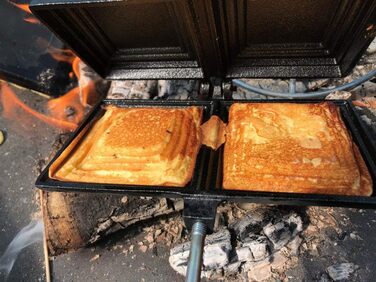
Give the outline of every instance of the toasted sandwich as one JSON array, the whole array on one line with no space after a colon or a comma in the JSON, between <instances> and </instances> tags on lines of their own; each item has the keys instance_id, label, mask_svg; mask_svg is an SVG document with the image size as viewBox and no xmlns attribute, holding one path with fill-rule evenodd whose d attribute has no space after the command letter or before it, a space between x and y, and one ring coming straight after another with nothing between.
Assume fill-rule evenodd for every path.
<instances>
[{"instance_id":1,"label":"toasted sandwich","mask_svg":"<svg viewBox=\"0 0 376 282\"><path fill-rule=\"evenodd\" d=\"M184 187L192 178L197 156L201 143L200 127L202 116L202 109L198 107L174 108L124 108L108 105L103 116L96 121L93 125L86 128L80 134L50 167L49 174L51 178L63 181L141 185L156 185Z\"/></svg>"},{"instance_id":2,"label":"toasted sandwich","mask_svg":"<svg viewBox=\"0 0 376 282\"><path fill-rule=\"evenodd\" d=\"M236 103L231 106L229 112L229 119L224 150L223 181L223 189L278 192L331 194L348 195L372 195L372 180L358 148L350 136L340 115L338 108L332 102L324 102L315 104L271 103Z\"/></svg>"}]
</instances>

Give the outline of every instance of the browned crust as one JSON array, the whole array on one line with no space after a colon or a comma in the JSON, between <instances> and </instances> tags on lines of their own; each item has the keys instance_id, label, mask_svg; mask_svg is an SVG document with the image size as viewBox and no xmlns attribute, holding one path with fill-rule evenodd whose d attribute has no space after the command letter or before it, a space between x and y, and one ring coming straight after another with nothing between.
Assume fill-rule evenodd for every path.
<instances>
[{"instance_id":1,"label":"browned crust","mask_svg":"<svg viewBox=\"0 0 376 282\"><path fill-rule=\"evenodd\" d=\"M284 111L282 115L293 117L299 117L299 111L308 111L320 116L326 123L326 129L331 138L319 135L324 145L322 149L313 149L301 148L287 135L283 138L279 135L274 133L272 128L268 131L268 124L264 125L258 120L253 121L252 110L241 110L248 107L255 109L269 110L268 104L234 104L229 110L229 121L224 152L223 185L224 189L258 191L329 194L354 195L368 196L372 194L372 180L365 164L344 123L341 118L337 108L332 102L323 102L325 103L294 106L283 104L282 108L273 103L270 107L270 111L277 111L289 106L289 112ZM238 126L240 120L243 124L248 121L258 130L271 135L266 145L256 145L241 141L247 130ZM321 163L317 167L307 163L291 163L292 159L304 160L304 156L308 155L313 159L316 153ZM277 123L279 118L279 127L288 126L281 123L280 113L277 113ZM303 126L311 129L309 118ZM260 157L242 152L251 152L255 151ZM267 164L259 170L254 167L261 164ZM240 154L248 157L235 157ZM263 149L257 151L254 146ZM274 152L279 156L273 156ZM329 160L329 165L325 162Z\"/></svg>"},{"instance_id":2,"label":"browned crust","mask_svg":"<svg viewBox=\"0 0 376 282\"><path fill-rule=\"evenodd\" d=\"M71 154L73 150L74 150L85 135L90 127L90 125L88 124L69 145L60 155L51 165L48 172L50 178L53 178L59 180L64 180L62 179L61 179L55 175L56 173L61 167L66 160Z\"/></svg>"},{"instance_id":3,"label":"browned crust","mask_svg":"<svg viewBox=\"0 0 376 282\"><path fill-rule=\"evenodd\" d=\"M69 181L103 183L148 185L185 186L192 178L198 153L201 143L201 137L200 128L203 112L202 108L197 107L179 108L117 108L112 106L107 108L107 112L91 128L87 127L77 136L67 148L51 166L49 172L50 177L62 181ZM132 129L139 141L133 141L128 139L134 137L125 131L120 134L128 138L119 138L119 143L114 143L114 147L105 148L107 140L113 140L110 144L118 140L104 134L111 134L114 122L124 122L116 118L119 114L127 119L129 113L134 115L140 113L136 120L132 119L124 128L132 127L131 122L146 125L142 121L143 113L147 114L149 119L157 118L161 121L146 130L141 126ZM161 171L157 179L147 175L147 171L153 172L155 176L159 168L167 167L168 171ZM151 141L158 151L153 153L153 149L148 149L146 139ZM125 142L131 144L131 147L126 147L125 153L130 152L129 156L125 155L121 145ZM107 152L116 152L120 149L120 157L115 155L109 159ZM154 129L165 136L153 135ZM132 147L140 142L143 149ZM139 157L137 151L141 151L141 155ZM161 122L167 127L161 127ZM156 140L161 140L160 146ZM105 176L101 176L103 171L105 171ZM160 167L158 162L163 162ZM159 113L163 114L159 119Z\"/></svg>"},{"instance_id":4,"label":"browned crust","mask_svg":"<svg viewBox=\"0 0 376 282\"><path fill-rule=\"evenodd\" d=\"M358 147L354 142L353 144L354 154L359 167L360 173L360 184L359 195L366 196L371 196L373 192L373 190L372 185L373 185L371 176L365 163L362 157ZM355 192L354 196L355 194L356 196L356 190Z\"/></svg>"},{"instance_id":5,"label":"browned crust","mask_svg":"<svg viewBox=\"0 0 376 282\"><path fill-rule=\"evenodd\" d=\"M226 139L225 140L226 125L218 116L214 115L209 119L209 120L202 125L201 124L202 140L202 144L203 144L215 150L217 150L221 145L225 143Z\"/></svg>"},{"instance_id":6,"label":"browned crust","mask_svg":"<svg viewBox=\"0 0 376 282\"><path fill-rule=\"evenodd\" d=\"M191 180L195 169L197 156L201 146L202 140L202 135L199 129L202 120L203 114L203 112L201 108L199 111L197 107L193 108L195 109L190 108L189 111L194 111L193 116L195 116L194 120L195 120L194 124L192 124L192 130L191 134L195 136L195 138L190 138L191 144L186 147L187 149L186 154L190 156L191 156L192 160L189 165L188 168L187 172L186 177L182 182L182 186L184 186L188 184ZM165 185L174 185L174 183L165 183Z\"/></svg>"}]
</instances>

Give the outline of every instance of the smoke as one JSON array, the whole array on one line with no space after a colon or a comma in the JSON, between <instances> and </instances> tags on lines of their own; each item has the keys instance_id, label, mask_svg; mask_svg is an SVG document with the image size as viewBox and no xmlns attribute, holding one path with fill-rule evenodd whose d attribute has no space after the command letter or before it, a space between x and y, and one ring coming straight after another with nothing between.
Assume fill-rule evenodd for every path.
<instances>
[{"instance_id":1,"label":"smoke","mask_svg":"<svg viewBox=\"0 0 376 282\"><path fill-rule=\"evenodd\" d=\"M15 237L8 246L4 253L0 258L0 272L5 274L6 280L11 271L15 261L22 250L28 246L42 240L44 231L42 219L37 221L33 220L28 225L21 229Z\"/></svg>"}]
</instances>

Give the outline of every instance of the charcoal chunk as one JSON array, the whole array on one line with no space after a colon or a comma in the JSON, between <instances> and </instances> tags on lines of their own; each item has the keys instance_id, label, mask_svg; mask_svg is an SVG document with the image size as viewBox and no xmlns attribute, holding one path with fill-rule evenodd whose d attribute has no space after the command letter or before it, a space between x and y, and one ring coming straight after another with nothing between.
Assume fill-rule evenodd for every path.
<instances>
[{"instance_id":1,"label":"charcoal chunk","mask_svg":"<svg viewBox=\"0 0 376 282\"><path fill-rule=\"evenodd\" d=\"M258 235L253 235L246 239L244 243L243 242L243 246L246 246L251 250L253 257L254 260L257 261L264 259L268 256L270 255L269 246L268 247L269 242L266 236L261 235L257 236Z\"/></svg>"},{"instance_id":2,"label":"charcoal chunk","mask_svg":"<svg viewBox=\"0 0 376 282\"><path fill-rule=\"evenodd\" d=\"M228 229L223 229L206 237L205 241L203 257L203 264L204 270L212 270L224 267L226 265L229 263L229 254L232 248L231 241L231 235ZM174 247L170 252L169 262L172 268L180 274L184 276L186 272L189 255L190 246L190 242L187 242Z\"/></svg>"},{"instance_id":3,"label":"charcoal chunk","mask_svg":"<svg viewBox=\"0 0 376 282\"><path fill-rule=\"evenodd\" d=\"M258 233L262 231L264 217L264 213L259 213L253 212L255 213L245 215L241 220L237 221L232 225L231 224L230 228L233 229L239 239L242 241L251 233Z\"/></svg>"},{"instance_id":4,"label":"charcoal chunk","mask_svg":"<svg viewBox=\"0 0 376 282\"><path fill-rule=\"evenodd\" d=\"M263 229L264 233L273 244L274 249L278 250L284 246L290 241L299 233L303 230L303 225L302 220L299 215L293 213L283 217L281 220L275 223L270 223L266 225Z\"/></svg>"}]
</instances>

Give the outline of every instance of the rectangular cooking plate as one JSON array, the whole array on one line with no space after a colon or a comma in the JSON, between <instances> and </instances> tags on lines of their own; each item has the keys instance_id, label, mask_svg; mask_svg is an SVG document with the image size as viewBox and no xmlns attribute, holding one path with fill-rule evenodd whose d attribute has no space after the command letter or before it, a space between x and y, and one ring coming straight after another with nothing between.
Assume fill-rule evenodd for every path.
<instances>
[{"instance_id":1,"label":"rectangular cooking plate","mask_svg":"<svg viewBox=\"0 0 376 282\"><path fill-rule=\"evenodd\" d=\"M71 65L66 62L61 62L54 59L49 52L53 51L58 53L62 51L65 47L44 25L27 22L35 19L27 13L16 6L16 4L27 4L31 1L23 0L4 0L0 2L0 21L1 31L0 54L0 79L8 81L29 89L29 88L52 96L59 96L65 93L75 86L71 83L75 81L68 76L72 69Z\"/></svg>"},{"instance_id":2,"label":"rectangular cooking plate","mask_svg":"<svg viewBox=\"0 0 376 282\"><path fill-rule=\"evenodd\" d=\"M98 73L108 79L139 79L208 78L215 77L225 78L248 77L338 77L346 75L354 66L374 37L376 28L376 1L370 0L278 0L98 0L32 0L31 11L64 41L89 65Z\"/></svg>"},{"instance_id":3,"label":"rectangular cooking plate","mask_svg":"<svg viewBox=\"0 0 376 282\"><path fill-rule=\"evenodd\" d=\"M376 1L356 0L349 1L335 0L278 0L230 0L228 1L214 1L217 5L216 11L219 15L223 46L226 55L227 71L226 78L246 77L337 77L346 75L354 66L365 49L370 43L369 39L374 35L369 34L367 30L375 25Z\"/></svg>"},{"instance_id":4,"label":"rectangular cooking plate","mask_svg":"<svg viewBox=\"0 0 376 282\"><path fill-rule=\"evenodd\" d=\"M192 6L189 1L173 0L142 1L138 0L99 0L87 1L45 0L32 2L31 7L33 13L68 44L78 55L82 59L98 73L107 79L150 79L189 78L196 79L203 78L203 65L201 58L205 56L212 57L210 53L204 53L203 46L209 42L209 36L204 41L197 32Z\"/></svg>"},{"instance_id":5,"label":"rectangular cooking plate","mask_svg":"<svg viewBox=\"0 0 376 282\"><path fill-rule=\"evenodd\" d=\"M222 186L222 168L223 146L216 152L211 155L210 163L218 165L213 169L209 186L213 187L209 193L220 195L222 199L239 202L253 202L273 204L298 205L313 205L336 206L358 207L367 208L376 208L376 189L375 185L376 181L376 149L372 144L372 136L364 128L361 124L360 119L351 103L342 100L340 101L333 101L340 109L341 115L353 139L359 148L373 180L373 194L369 197L355 196L325 195L292 193L261 192L224 190ZM229 107L234 103L245 103L250 102L255 103L259 102L266 103L263 101L258 100L252 101L247 101L242 100L238 101L222 101L218 113L223 120L227 122ZM265 102L267 103L318 103L322 101L310 101L304 100L300 101L294 100L282 100L276 99Z\"/></svg>"},{"instance_id":6,"label":"rectangular cooking plate","mask_svg":"<svg viewBox=\"0 0 376 282\"><path fill-rule=\"evenodd\" d=\"M234 102L244 103L267 102L258 100L252 101L220 101L219 105L214 102L170 101L153 101L105 100L96 107L44 170L38 178L36 183L37 187L45 190L69 192L98 192L141 195L146 196L180 197L198 200L224 200L240 202L252 202L272 204L297 205L309 205L340 206L366 208L376 208L376 149L372 143L373 138L363 125L353 106L347 101L333 101L340 109L342 117L353 139L360 149L363 158L366 163L373 180L374 191L371 197L350 196L284 193L241 191L224 190L221 186L222 180L222 162L223 146L216 151L211 150L204 146L200 151L196 164L193 180L185 188L126 185L63 182L48 178L48 170L50 166L70 143L88 123L93 122L103 104L113 104L121 106L140 107L148 106L155 107L161 106L166 107L202 106L205 108L204 115L204 122L213 114L219 115L227 123L228 109ZM321 101L271 100L266 103L282 102L307 103L317 103Z\"/></svg>"},{"instance_id":7,"label":"rectangular cooking plate","mask_svg":"<svg viewBox=\"0 0 376 282\"><path fill-rule=\"evenodd\" d=\"M96 106L85 120L72 135L72 136L57 153L38 178L36 182L36 187L46 190L68 192L95 192L118 193L123 193L147 196L166 196L175 197L183 194L190 195L196 193L201 189L203 180L206 178L205 168L209 154L209 150L206 146L202 146L197 157L194 173L191 181L184 187L149 186L141 185L108 184L96 183L89 183L62 181L52 179L48 176L48 172L51 165L62 153L84 128L91 123L95 122L97 116L102 112L100 108L104 105L115 105L121 107L177 107L198 106L204 108L203 122L207 121L212 114L214 102L184 101L159 101L125 100L112 100L105 100Z\"/></svg>"}]
</instances>

